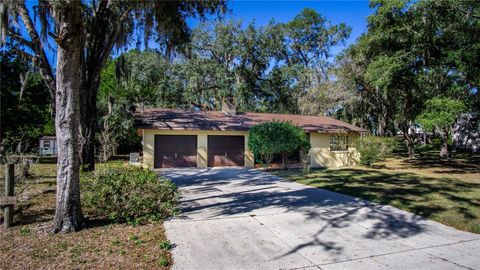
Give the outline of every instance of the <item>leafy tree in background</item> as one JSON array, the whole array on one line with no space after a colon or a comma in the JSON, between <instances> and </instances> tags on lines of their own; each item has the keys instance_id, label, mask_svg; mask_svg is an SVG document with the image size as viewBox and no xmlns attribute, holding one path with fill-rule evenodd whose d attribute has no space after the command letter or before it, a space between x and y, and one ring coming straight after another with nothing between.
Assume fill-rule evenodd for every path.
<instances>
[{"instance_id":1,"label":"leafy tree in background","mask_svg":"<svg viewBox=\"0 0 480 270\"><path fill-rule=\"evenodd\" d=\"M109 153L127 154L132 151L139 151L141 144L141 139L138 135L136 130L133 125L134 115L131 106L135 103L130 99L135 93L127 93L128 90L125 88L126 78L117 74L119 65L127 65L119 60L126 61L124 57L120 57L115 60L109 60L102 72L101 77L101 82L99 86L99 93L97 97L97 106L99 121L98 132L99 130L98 141L99 147L97 147L99 156L104 156L105 160ZM140 53L134 53L138 59L142 57ZM107 141L113 141L109 145ZM112 145L117 146L112 149Z\"/></svg>"},{"instance_id":2,"label":"leafy tree in background","mask_svg":"<svg viewBox=\"0 0 480 270\"><path fill-rule=\"evenodd\" d=\"M266 27L267 45L276 60L268 77L265 87L278 96L270 107L277 107L276 103L285 104L290 112L309 114L316 114L325 112L316 108L316 102L326 100L321 98L331 94L325 91L328 87L326 76L329 66L330 49L335 46L342 45L349 36L351 28L344 24L333 25L324 17L314 10L306 8L292 20L284 24L272 22ZM289 104L284 100L294 100L293 104Z\"/></svg>"},{"instance_id":3,"label":"leafy tree in background","mask_svg":"<svg viewBox=\"0 0 480 270\"><path fill-rule=\"evenodd\" d=\"M50 116L50 101L48 97L48 90L39 73L29 72L31 64L26 61L14 56L10 52L0 51L1 75L1 120L0 138L2 150L0 154L12 152L17 152L21 153L25 152L38 151L36 148L38 138L44 135L54 135L54 126Z\"/></svg>"},{"instance_id":4,"label":"leafy tree in background","mask_svg":"<svg viewBox=\"0 0 480 270\"><path fill-rule=\"evenodd\" d=\"M437 131L441 133L441 141L440 158L449 158L448 139L453 125L460 115L462 113L466 111L466 107L462 101L446 98L437 97L426 101L424 111L417 118L417 122L426 130L433 132Z\"/></svg>"},{"instance_id":5,"label":"leafy tree in background","mask_svg":"<svg viewBox=\"0 0 480 270\"><path fill-rule=\"evenodd\" d=\"M142 113L145 105L161 107L176 107L184 102L182 98L184 94L181 88L177 87L180 83L173 74L173 65L166 60L166 58L157 52L152 51L140 52L136 50L131 51L122 55L115 60L116 73L118 84L117 97L121 98L131 104L138 104Z\"/></svg>"},{"instance_id":6,"label":"leafy tree in background","mask_svg":"<svg viewBox=\"0 0 480 270\"><path fill-rule=\"evenodd\" d=\"M380 135L394 135L398 130L402 132L410 158L414 157L415 135L412 128L418 115L422 112L426 99L437 96L443 96L465 100L472 109L478 101L478 73L474 75L473 70L478 70L478 64L470 60L480 53L479 38L479 3L471 1L371 1L370 5L376 12L368 18L368 31L359 38L357 42L341 55L335 73L340 86L350 89L351 95L347 95L337 115L368 128Z\"/></svg>"},{"instance_id":7,"label":"leafy tree in background","mask_svg":"<svg viewBox=\"0 0 480 270\"><path fill-rule=\"evenodd\" d=\"M222 100L235 97L237 107L240 111L255 110L257 100L262 99L263 92L259 84L263 77L269 64L269 55L264 45L265 41L265 36L262 28L257 28L252 22L244 29L239 21L230 20L226 22L204 23L195 28L192 34L192 39L187 49L188 53L176 65L181 80L185 82L185 97L190 104L199 108L217 110L221 108Z\"/></svg>"},{"instance_id":8,"label":"leafy tree in background","mask_svg":"<svg viewBox=\"0 0 480 270\"><path fill-rule=\"evenodd\" d=\"M239 111L300 112L307 114L320 114L328 109L328 105L318 105L333 96L328 104L332 106L338 95L329 87L327 70L329 66L327 62L330 50L334 46L341 45L351 30L343 24L331 25L328 20L313 10L305 9L290 22L284 24L272 22L265 27L257 27L253 22L243 26L241 22L233 20L200 23L192 32L191 41L182 46L182 53L178 54L172 59L167 59L157 51L140 52L134 51L124 54L115 60L119 71L123 74L121 91L132 96L131 102L141 105L165 107L194 108L213 110L220 110L223 99L234 99Z\"/></svg>"},{"instance_id":9,"label":"leafy tree in background","mask_svg":"<svg viewBox=\"0 0 480 270\"><path fill-rule=\"evenodd\" d=\"M250 129L248 137L248 146L253 152L255 154L260 156L264 163L264 168L267 169L275 154L281 154L283 167L287 169L286 159L288 155L297 150L301 150L307 154L310 149L310 143L308 138L302 128L293 125L287 122L281 122L273 121L260 124L255 126Z\"/></svg>"},{"instance_id":10,"label":"leafy tree in background","mask_svg":"<svg viewBox=\"0 0 480 270\"><path fill-rule=\"evenodd\" d=\"M186 99L184 87L178 75L177 65L168 61L166 57L158 51L150 50L142 52L135 49L121 55L115 59L110 60L102 72L97 104L99 121L98 129L101 134L97 137L100 148L97 153L106 153L107 147L103 147L106 138L113 140L118 144L118 153L126 153L139 150L141 140L133 126L133 115L132 106L138 106L140 112L145 107L176 108L191 108ZM107 130L115 130L113 133Z\"/></svg>"}]
</instances>

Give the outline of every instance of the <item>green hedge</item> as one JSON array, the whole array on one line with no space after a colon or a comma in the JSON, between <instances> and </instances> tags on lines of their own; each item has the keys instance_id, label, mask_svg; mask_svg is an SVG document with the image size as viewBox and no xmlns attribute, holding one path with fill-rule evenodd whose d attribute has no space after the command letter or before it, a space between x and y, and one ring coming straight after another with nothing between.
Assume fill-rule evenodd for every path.
<instances>
[{"instance_id":1,"label":"green hedge","mask_svg":"<svg viewBox=\"0 0 480 270\"><path fill-rule=\"evenodd\" d=\"M383 160L391 153L394 148L396 143L395 138L391 137L369 136L365 136L358 139L356 143L356 149L360 155L359 163L366 166L371 166L375 163Z\"/></svg>"}]
</instances>

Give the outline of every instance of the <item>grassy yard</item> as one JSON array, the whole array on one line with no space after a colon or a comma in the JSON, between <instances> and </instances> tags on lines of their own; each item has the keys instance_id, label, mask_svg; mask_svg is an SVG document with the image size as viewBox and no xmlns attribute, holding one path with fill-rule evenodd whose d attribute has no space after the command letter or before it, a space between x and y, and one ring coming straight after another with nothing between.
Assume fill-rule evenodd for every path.
<instances>
[{"instance_id":1,"label":"grassy yard","mask_svg":"<svg viewBox=\"0 0 480 270\"><path fill-rule=\"evenodd\" d=\"M76 233L51 235L48 230L50 223L53 218L55 203L55 164L35 164L32 169L32 178L27 184L19 185L16 190L21 191L20 202L15 213L15 227L6 230L0 224L0 269L168 269L172 262L169 250L170 246L165 236L162 221L133 227L126 224L111 224L99 221L92 221L88 223L88 227ZM3 167L0 172L3 180Z\"/></svg>"},{"instance_id":2,"label":"grassy yard","mask_svg":"<svg viewBox=\"0 0 480 270\"><path fill-rule=\"evenodd\" d=\"M297 170L281 171L273 171L274 174L305 184L370 200L382 204L386 204L418 214L422 216L453 227L462 230L476 233L480 233L480 159L476 157L471 157L449 161L444 161L426 157L415 160L407 160L399 157L386 160L373 168L359 167L332 169L314 170L310 174L303 176Z\"/></svg>"}]
</instances>

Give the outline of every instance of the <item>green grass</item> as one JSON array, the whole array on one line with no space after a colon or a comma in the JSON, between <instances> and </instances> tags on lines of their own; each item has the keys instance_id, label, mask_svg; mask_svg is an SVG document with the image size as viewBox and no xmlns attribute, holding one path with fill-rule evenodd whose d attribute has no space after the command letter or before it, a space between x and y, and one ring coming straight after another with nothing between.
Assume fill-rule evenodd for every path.
<instances>
[{"instance_id":1,"label":"green grass","mask_svg":"<svg viewBox=\"0 0 480 270\"><path fill-rule=\"evenodd\" d=\"M461 230L477 233L480 233L480 179L464 181L458 178L451 178L445 173L436 173L428 170L422 171L421 167L416 169L415 173L403 170L399 171L389 168L387 164L378 169L357 167L351 168L316 170L303 177L297 170L283 171L274 171L273 173L282 177L305 184L365 199L382 204L387 204L422 216ZM472 178L480 175L478 171L470 172L464 171Z\"/></svg>"}]
</instances>

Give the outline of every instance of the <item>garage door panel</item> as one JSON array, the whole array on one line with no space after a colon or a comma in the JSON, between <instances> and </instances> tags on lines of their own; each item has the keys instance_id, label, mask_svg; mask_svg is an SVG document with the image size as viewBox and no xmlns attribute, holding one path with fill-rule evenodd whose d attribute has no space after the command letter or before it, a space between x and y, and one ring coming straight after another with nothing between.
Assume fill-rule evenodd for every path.
<instances>
[{"instance_id":1,"label":"garage door panel","mask_svg":"<svg viewBox=\"0 0 480 270\"><path fill-rule=\"evenodd\" d=\"M241 164L240 166L243 166L244 164L244 153L240 154L230 156L230 161L232 164L232 166L238 166L237 164ZM244 152L244 149L242 149L242 152Z\"/></svg>"},{"instance_id":2,"label":"garage door panel","mask_svg":"<svg viewBox=\"0 0 480 270\"><path fill-rule=\"evenodd\" d=\"M227 166L244 166L244 153L245 151L244 142L245 136L217 136L209 135L208 138L208 167Z\"/></svg>"},{"instance_id":3,"label":"garage door panel","mask_svg":"<svg viewBox=\"0 0 480 270\"><path fill-rule=\"evenodd\" d=\"M196 167L197 165L197 158L196 154L194 155L186 155L186 154L177 157L177 164L179 164L181 165L176 167Z\"/></svg>"},{"instance_id":4,"label":"garage door panel","mask_svg":"<svg viewBox=\"0 0 480 270\"><path fill-rule=\"evenodd\" d=\"M161 157L161 161L158 166L155 167L157 168L170 168L175 167L175 158L171 156L164 155Z\"/></svg>"},{"instance_id":5,"label":"garage door panel","mask_svg":"<svg viewBox=\"0 0 480 270\"><path fill-rule=\"evenodd\" d=\"M155 135L155 168L187 167L197 167L197 135Z\"/></svg>"}]
</instances>

